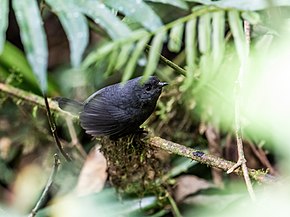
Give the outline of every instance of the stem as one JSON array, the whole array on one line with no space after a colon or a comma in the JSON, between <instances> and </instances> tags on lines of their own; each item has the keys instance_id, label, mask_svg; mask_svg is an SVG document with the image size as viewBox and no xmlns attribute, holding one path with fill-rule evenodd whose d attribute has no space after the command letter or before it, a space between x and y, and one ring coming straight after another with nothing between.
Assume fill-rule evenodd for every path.
<instances>
[{"instance_id":1,"label":"stem","mask_svg":"<svg viewBox=\"0 0 290 217\"><path fill-rule=\"evenodd\" d=\"M53 167L52 172L46 185L43 191L41 196L37 202L35 206L32 210L28 217L34 217L41 208L42 208L46 201L48 195L50 191L51 187L53 183L58 170L59 164L60 166L60 162L59 158L57 154L55 154L54 157L54 163Z\"/></svg>"},{"instance_id":2,"label":"stem","mask_svg":"<svg viewBox=\"0 0 290 217\"><path fill-rule=\"evenodd\" d=\"M46 106L47 116L51 132L52 133L56 143L58 149L63 156L68 162L72 160L71 158L64 150L59 139L58 134L57 136L56 126L52 117L49 105L48 100L46 96L44 96L45 106Z\"/></svg>"},{"instance_id":3,"label":"stem","mask_svg":"<svg viewBox=\"0 0 290 217\"><path fill-rule=\"evenodd\" d=\"M241 96L242 82L246 69L247 65L247 61L249 53L250 37L250 25L248 21L244 21L245 40L246 42L246 51L244 56L242 60L241 59L241 64L238 77L236 83L235 90L236 88L235 105L235 132L237 144L238 156L238 160L236 164L231 168L227 171L228 174L233 172L236 168L241 167L243 172L243 176L246 184L247 189L252 200L253 201L257 200L256 199L256 198L251 181L249 175L248 169L246 165L246 160L243 149L242 135L241 124L241 119L240 106Z\"/></svg>"}]
</instances>

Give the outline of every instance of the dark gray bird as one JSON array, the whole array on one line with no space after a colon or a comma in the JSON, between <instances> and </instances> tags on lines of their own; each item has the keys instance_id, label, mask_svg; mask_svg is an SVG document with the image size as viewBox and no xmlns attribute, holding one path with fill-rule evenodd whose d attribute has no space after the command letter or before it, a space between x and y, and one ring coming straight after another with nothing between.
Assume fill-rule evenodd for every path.
<instances>
[{"instance_id":1,"label":"dark gray bird","mask_svg":"<svg viewBox=\"0 0 290 217\"><path fill-rule=\"evenodd\" d=\"M155 108L158 99L161 93L163 87L168 83L162 82L155 76L150 76L148 80L143 83L141 82L142 76L128 81L124 84L118 83L103 88L94 93L86 100L82 103L77 101L65 98L59 97L56 98L60 108L69 112L80 115L80 122L83 129L89 134L95 136L109 136L112 140L126 135L134 133L139 130L140 125L151 115Z\"/></svg>"}]
</instances>

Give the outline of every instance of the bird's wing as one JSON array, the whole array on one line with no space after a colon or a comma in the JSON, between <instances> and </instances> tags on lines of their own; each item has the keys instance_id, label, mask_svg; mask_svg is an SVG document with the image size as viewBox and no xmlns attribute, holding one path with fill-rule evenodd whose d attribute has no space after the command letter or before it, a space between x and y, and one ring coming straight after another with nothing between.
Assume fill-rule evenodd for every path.
<instances>
[{"instance_id":1,"label":"bird's wing","mask_svg":"<svg viewBox=\"0 0 290 217\"><path fill-rule=\"evenodd\" d=\"M122 132L126 131L127 129L126 123L130 122L129 118L125 111L121 109L109 102L106 98L99 94L90 99L84 106L83 112L81 112L80 117L81 126L85 129L87 133L94 136L98 136L102 135L107 136L122 134Z\"/></svg>"}]
</instances>

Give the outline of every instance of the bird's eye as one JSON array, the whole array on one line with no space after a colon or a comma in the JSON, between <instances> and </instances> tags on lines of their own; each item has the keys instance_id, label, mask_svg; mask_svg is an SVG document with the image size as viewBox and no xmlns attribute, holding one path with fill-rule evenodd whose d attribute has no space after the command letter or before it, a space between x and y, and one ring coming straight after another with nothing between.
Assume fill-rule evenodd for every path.
<instances>
[{"instance_id":1,"label":"bird's eye","mask_svg":"<svg viewBox=\"0 0 290 217\"><path fill-rule=\"evenodd\" d=\"M152 87L151 85L147 85L146 87L146 91L151 91Z\"/></svg>"}]
</instances>

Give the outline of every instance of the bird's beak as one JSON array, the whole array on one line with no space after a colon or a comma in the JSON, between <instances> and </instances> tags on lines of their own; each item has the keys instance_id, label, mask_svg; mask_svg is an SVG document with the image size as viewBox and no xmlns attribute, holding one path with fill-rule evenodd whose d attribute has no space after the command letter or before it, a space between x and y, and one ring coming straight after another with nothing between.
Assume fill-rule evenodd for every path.
<instances>
[{"instance_id":1,"label":"bird's beak","mask_svg":"<svg viewBox=\"0 0 290 217\"><path fill-rule=\"evenodd\" d=\"M159 82L158 85L159 87L163 87L169 84L165 82Z\"/></svg>"}]
</instances>

